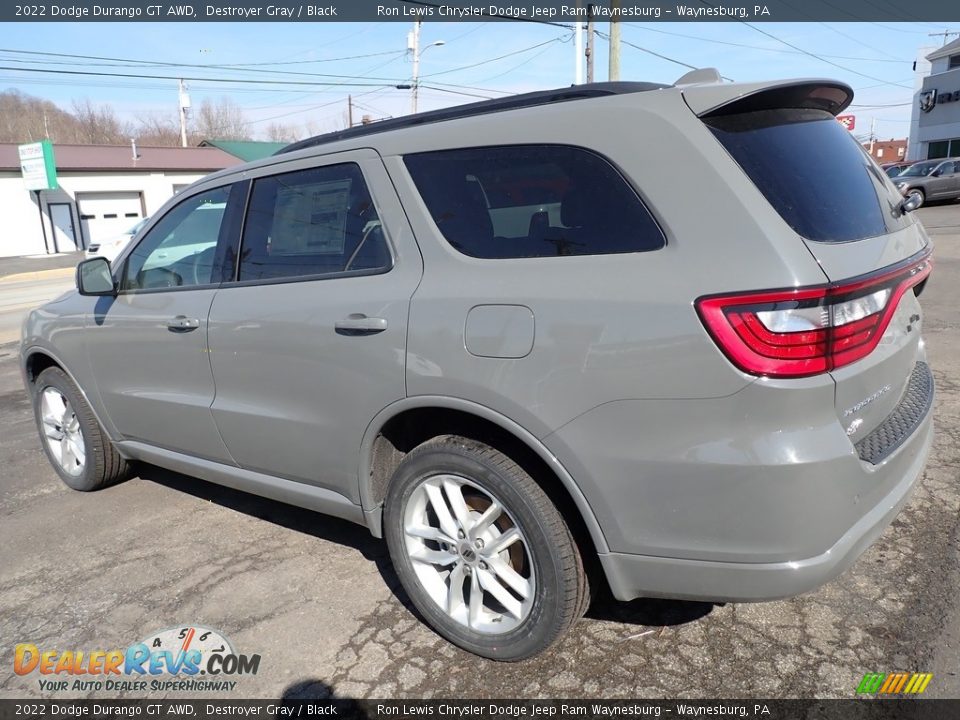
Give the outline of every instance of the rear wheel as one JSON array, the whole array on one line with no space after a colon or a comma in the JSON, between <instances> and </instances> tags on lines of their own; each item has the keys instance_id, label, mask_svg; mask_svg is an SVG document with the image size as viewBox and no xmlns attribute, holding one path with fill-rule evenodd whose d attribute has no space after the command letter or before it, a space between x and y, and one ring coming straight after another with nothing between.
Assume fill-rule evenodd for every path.
<instances>
[{"instance_id":1,"label":"rear wheel","mask_svg":"<svg viewBox=\"0 0 960 720\"><path fill-rule=\"evenodd\" d=\"M524 470L504 454L482 443L456 436L444 436L430 440L412 451L398 467L390 483L384 513L385 533L394 567L411 600L431 625L448 640L473 653L498 660L513 661L530 657L551 645L587 610L589 590L580 554L563 518L537 483Z\"/></svg>"},{"instance_id":2,"label":"rear wheel","mask_svg":"<svg viewBox=\"0 0 960 720\"><path fill-rule=\"evenodd\" d=\"M129 474L129 465L116 451L74 382L64 371L57 367L50 367L42 372L34 382L33 401L36 420L46 454L58 475L71 488L82 491L96 490L126 478Z\"/></svg>"},{"instance_id":3,"label":"rear wheel","mask_svg":"<svg viewBox=\"0 0 960 720\"><path fill-rule=\"evenodd\" d=\"M918 188L914 188L909 190L907 194L907 199L915 201L915 207L918 208L924 205L925 201L925 195L924 191Z\"/></svg>"}]
</instances>

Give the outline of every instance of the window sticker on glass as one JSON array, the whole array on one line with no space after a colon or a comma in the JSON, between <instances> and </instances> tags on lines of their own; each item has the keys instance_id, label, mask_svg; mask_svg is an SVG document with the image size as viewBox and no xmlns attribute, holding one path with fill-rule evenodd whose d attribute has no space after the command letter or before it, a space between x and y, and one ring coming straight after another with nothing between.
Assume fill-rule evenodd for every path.
<instances>
[{"instance_id":1,"label":"window sticker on glass","mask_svg":"<svg viewBox=\"0 0 960 720\"><path fill-rule=\"evenodd\" d=\"M277 191L276 210L270 235L270 254L296 254L308 252L318 254L343 254L348 203L352 179L341 180L282 188Z\"/></svg>"}]
</instances>

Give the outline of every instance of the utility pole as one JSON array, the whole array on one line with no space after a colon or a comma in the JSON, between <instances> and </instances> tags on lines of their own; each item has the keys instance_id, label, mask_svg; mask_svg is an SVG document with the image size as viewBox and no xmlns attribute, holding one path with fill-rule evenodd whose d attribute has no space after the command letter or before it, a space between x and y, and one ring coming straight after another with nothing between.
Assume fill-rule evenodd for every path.
<instances>
[{"instance_id":1,"label":"utility pole","mask_svg":"<svg viewBox=\"0 0 960 720\"><path fill-rule=\"evenodd\" d=\"M422 21L415 21L408 45L413 54L413 66L411 96L411 113L417 114L418 98L419 64L420 58L419 41Z\"/></svg>"},{"instance_id":2,"label":"utility pole","mask_svg":"<svg viewBox=\"0 0 960 720\"><path fill-rule=\"evenodd\" d=\"M353 128L353 112L352 99L352 95L348 95L348 128Z\"/></svg>"},{"instance_id":3,"label":"utility pole","mask_svg":"<svg viewBox=\"0 0 960 720\"><path fill-rule=\"evenodd\" d=\"M949 36L960 35L960 32L954 31L944 30L946 31L935 33L929 33L928 36L933 37L943 37L943 45L947 45L947 40Z\"/></svg>"},{"instance_id":4,"label":"utility pole","mask_svg":"<svg viewBox=\"0 0 960 720\"><path fill-rule=\"evenodd\" d=\"M574 54L575 58L574 81L575 85L583 84L583 61L584 55L583 36L584 24L580 19L575 22L574 41ZM581 0L577 0L576 6L577 10L577 17L580 18Z\"/></svg>"},{"instance_id":5,"label":"utility pole","mask_svg":"<svg viewBox=\"0 0 960 720\"><path fill-rule=\"evenodd\" d=\"M869 155L874 156L875 143L876 133L875 135L876 118L871 118L870 135Z\"/></svg>"},{"instance_id":6,"label":"utility pole","mask_svg":"<svg viewBox=\"0 0 960 720\"><path fill-rule=\"evenodd\" d=\"M190 106L190 99L186 89L184 81L181 78L178 82L179 86L179 111L181 142L182 147L187 147L187 130L186 125L187 111Z\"/></svg>"},{"instance_id":7,"label":"utility pole","mask_svg":"<svg viewBox=\"0 0 960 720\"><path fill-rule=\"evenodd\" d=\"M621 26L619 16L620 0L611 0L610 34L609 41L608 81L620 81L620 75Z\"/></svg>"},{"instance_id":8,"label":"utility pole","mask_svg":"<svg viewBox=\"0 0 960 720\"><path fill-rule=\"evenodd\" d=\"M411 86L411 109L412 113L416 113L418 109L418 94L419 78L420 58L423 53L432 47L437 47L445 45L445 41L441 40L435 41L420 49L420 33L422 22L416 21L412 32L408 34L408 51L412 52L413 70Z\"/></svg>"},{"instance_id":9,"label":"utility pole","mask_svg":"<svg viewBox=\"0 0 960 720\"><path fill-rule=\"evenodd\" d=\"M595 38L593 14L593 4L587 4L587 14L588 18L587 25L587 44L586 53L587 75L587 83L594 83L594 64Z\"/></svg>"}]
</instances>

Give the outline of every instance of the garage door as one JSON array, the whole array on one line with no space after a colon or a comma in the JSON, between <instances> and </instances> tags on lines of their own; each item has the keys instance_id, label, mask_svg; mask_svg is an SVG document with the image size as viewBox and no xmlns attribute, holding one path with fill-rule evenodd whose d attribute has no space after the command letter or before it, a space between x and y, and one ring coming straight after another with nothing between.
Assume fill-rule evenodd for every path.
<instances>
[{"instance_id":1,"label":"garage door","mask_svg":"<svg viewBox=\"0 0 960 720\"><path fill-rule=\"evenodd\" d=\"M78 193L77 198L84 236L88 244L97 244L123 233L136 223L143 216L141 197L139 192L104 192L102 193Z\"/></svg>"}]
</instances>

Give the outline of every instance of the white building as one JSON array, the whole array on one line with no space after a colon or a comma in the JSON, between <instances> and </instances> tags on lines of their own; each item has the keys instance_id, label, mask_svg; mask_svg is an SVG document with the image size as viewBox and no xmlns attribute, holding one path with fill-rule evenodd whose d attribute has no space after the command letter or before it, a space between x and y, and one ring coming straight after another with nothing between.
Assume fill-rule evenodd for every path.
<instances>
[{"instance_id":1,"label":"white building","mask_svg":"<svg viewBox=\"0 0 960 720\"><path fill-rule=\"evenodd\" d=\"M141 219L155 213L172 195L210 172L239 164L241 160L215 147L175 148L144 147L136 149L136 158L132 146L54 145L58 190L30 191L24 188L17 144L0 144L0 217L4 218L0 238L0 257L61 252L84 249L91 244L121 233Z\"/></svg>"},{"instance_id":2,"label":"white building","mask_svg":"<svg viewBox=\"0 0 960 720\"><path fill-rule=\"evenodd\" d=\"M929 73L915 93L911 119L910 143L907 156L911 160L934 159L944 157L960 157L960 38L928 54L925 59L930 63Z\"/></svg>"}]
</instances>

